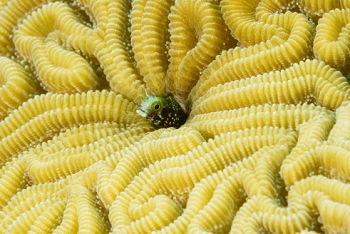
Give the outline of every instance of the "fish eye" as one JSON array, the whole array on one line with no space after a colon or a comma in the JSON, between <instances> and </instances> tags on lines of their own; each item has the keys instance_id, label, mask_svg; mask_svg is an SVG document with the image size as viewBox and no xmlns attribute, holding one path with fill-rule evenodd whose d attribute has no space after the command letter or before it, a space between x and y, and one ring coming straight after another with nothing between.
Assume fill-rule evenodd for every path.
<instances>
[{"instance_id":1,"label":"fish eye","mask_svg":"<svg viewBox=\"0 0 350 234\"><path fill-rule=\"evenodd\" d=\"M161 110L162 106L161 102L157 101L152 104L152 108L154 111L158 111Z\"/></svg>"}]
</instances>

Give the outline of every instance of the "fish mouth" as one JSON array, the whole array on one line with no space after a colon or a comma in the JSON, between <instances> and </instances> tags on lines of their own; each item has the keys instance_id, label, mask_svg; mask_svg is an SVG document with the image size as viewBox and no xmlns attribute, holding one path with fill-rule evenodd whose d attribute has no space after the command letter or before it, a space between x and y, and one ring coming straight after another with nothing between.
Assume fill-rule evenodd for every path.
<instances>
[{"instance_id":1,"label":"fish mouth","mask_svg":"<svg viewBox=\"0 0 350 234\"><path fill-rule=\"evenodd\" d=\"M137 110L136 109L136 113L145 118L147 117L147 113L143 110L139 110L141 109Z\"/></svg>"}]
</instances>

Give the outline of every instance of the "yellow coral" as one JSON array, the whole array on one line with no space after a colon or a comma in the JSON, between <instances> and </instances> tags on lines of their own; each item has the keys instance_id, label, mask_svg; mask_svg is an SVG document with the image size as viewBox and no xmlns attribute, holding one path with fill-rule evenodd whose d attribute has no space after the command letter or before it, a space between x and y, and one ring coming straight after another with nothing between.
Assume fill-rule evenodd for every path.
<instances>
[{"instance_id":1,"label":"yellow coral","mask_svg":"<svg viewBox=\"0 0 350 234\"><path fill-rule=\"evenodd\" d=\"M170 62L166 81L168 86L168 91L183 101L187 98L188 93L197 81L200 74L213 59L224 49L226 49L229 37L228 31L224 24L219 7L217 4L202 0L177 0L172 8L169 15L170 23L169 25L171 37L171 41L169 50Z\"/></svg>"},{"instance_id":2,"label":"yellow coral","mask_svg":"<svg viewBox=\"0 0 350 234\"><path fill-rule=\"evenodd\" d=\"M334 115L334 113L324 108L318 106L305 104L301 105L296 105L274 104L270 105L266 104L266 105L255 106L230 110L207 113L207 114L196 115L185 124L185 126L190 126L197 130L207 138L211 138L216 135L223 133L240 130L260 127L269 126L288 128L296 129L301 124L308 121L316 116L323 114Z\"/></svg>"},{"instance_id":3,"label":"yellow coral","mask_svg":"<svg viewBox=\"0 0 350 234\"><path fill-rule=\"evenodd\" d=\"M337 120L335 121L334 116L324 114L313 119L313 121L305 123L300 126L300 146L297 146L286 159L281 169L281 172L287 185L292 185L297 181L306 178L311 174L321 174L326 175L331 178L336 178L344 181L348 181L350 172L349 167L350 164L349 157L350 150L348 137L345 134L350 130L346 126L349 121L345 117L350 111L349 102L344 102L343 106L339 107L337 110ZM339 134L340 130L342 127L341 134Z\"/></svg>"},{"instance_id":4,"label":"yellow coral","mask_svg":"<svg viewBox=\"0 0 350 234\"><path fill-rule=\"evenodd\" d=\"M99 173L98 182L99 195L106 206L109 206L118 194L124 190L129 183L131 183L133 178L147 166L163 159L169 158L186 153L197 146L204 141L201 135L196 131L190 128L185 128L171 132L159 130L150 134L143 138L139 144L116 153L111 156L105 165L100 165L98 169ZM127 169L132 171L126 172L125 169ZM136 165L135 161L140 161Z\"/></svg>"},{"instance_id":5,"label":"yellow coral","mask_svg":"<svg viewBox=\"0 0 350 234\"><path fill-rule=\"evenodd\" d=\"M221 1L221 5L224 19L226 23L239 42L245 47L254 45L271 40L270 44L277 43L287 37L289 33L288 30L276 24L267 23L262 21L263 17L262 15L260 16L262 6L260 5L265 3L258 0L255 0L247 2L245 1L239 1L225 0ZM269 1L264 4L270 3Z\"/></svg>"},{"instance_id":6,"label":"yellow coral","mask_svg":"<svg viewBox=\"0 0 350 234\"><path fill-rule=\"evenodd\" d=\"M12 197L11 201L6 204L2 209L0 213L0 227L3 232L10 231L17 231L18 234L26 230L29 231L30 228L34 223L39 215L49 208L53 207L57 203L63 206L61 197L57 197L59 191L60 191L69 184L66 182L61 183L49 184L43 184L30 187L22 190ZM34 210L36 206L38 210Z\"/></svg>"},{"instance_id":7,"label":"yellow coral","mask_svg":"<svg viewBox=\"0 0 350 234\"><path fill-rule=\"evenodd\" d=\"M262 129L251 129L244 131L232 132L220 135L212 140L199 146L186 154L164 160L148 168L130 183L124 193L120 194L112 204L110 211L110 218L115 232L119 231L126 233L142 233L149 232L149 226L153 226L156 229L165 227L178 216L179 208L177 208L182 202L187 200L187 196L192 196L189 193L196 184L203 178L230 165L240 161L259 150L260 147L268 146L283 145L288 148L295 144L295 134L288 135L289 131L284 129L270 128L264 128ZM188 212L184 211L187 216L180 219L179 222L174 221L176 226L174 232L184 232L182 229L186 227L191 216L193 217L195 213L189 209ZM141 216L135 212L129 210L140 209L144 206L149 206L148 201L155 205L148 212ZM162 209L164 203L170 208L166 214L163 214ZM141 186L143 180L148 182L145 186ZM159 212L165 216L161 216L155 215ZM160 203L153 203L153 199ZM153 216L160 217L154 220ZM201 199L207 199L203 196ZM161 222L156 224L158 220Z\"/></svg>"},{"instance_id":8,"label":"yellow coral","mask_svg":"<svg viewBox=\"0 0 350 234\"><path fill-rule=\"evenodd\" d=\"M32 60L39 76L45 87L50 91L63 93L64 92L81 92L93 89L97 86L98 80L92 69L86 61L78 55L71 51L66 51L54 41L60 39L62 33L74 38L78 34L82 34L83 27L79 23L72 10L66 4L57 2L58 3L49 4L44 6L24 21L14 35L14 40L17 50L25 57ZM42 27L44 21L47 26Z\"/></svg>"},{"instance_id":9,"label":"yellow coral","mask_svg":"<svg viewBox=\"0 0 350 234\"><path fill-rule=\"evenodd\" d=\"M279 37L273 37L266 42L244 48L238 47L224 52L213 61L203 73L189 95L189 101L193 102L206 93L210 88L233 80L237 80L276 70L284 69L307 57L311 48L312 36L312 25L304 15L288 12L284 14L265 14L263 23L274 24L286 29L289 33ZM223 6L224 16L226 11L229 13L232 8L232 4L227 7ZM222 1L223 5L227 1Z\"/></svg>"},{"instance_id":10,"label":"yellow coral","mask_svg":"<svg viewBox=\"0 0 350 234\"><path fill-rule=\"evenodd\" d=\"M167 19L173 1L169 0L162 1L156 0L147 1L145 0L136 0L132 2L133 7L131 14L131 40L136 59L141 73L146 84L147 93L153 95L157 95L161 96L166 95L166 87L164 79L166 75L166 71L168 66L167 55L163 52L166 51L167 42L169 39L169 34L168 29L169 19Z\"/></svg>"},{"instance_id":11,"label":"yellow coral","mask_svg":"<svg viewBox=\"0 0 350 234\"><path fill-rule=\"evenodd\" d=\"M106 6L99 8L99 15L103 15L102 19L106 20L104 35L104 43L94 43L94 54L101 64L101 66L105 73L110 86L114 91L123 95L127 99L137 104L140 104L145 95L145 88L140 76L134 64L131 51L128 30L129 25L128 20L128 14L131 8L131 2L122 0L114 1L108 1L103 2Z\"/></svg>"},{"instance_id":12,"label":"yellow coral","mask_svg":"<svg viewBox=\"0 0 350 234\"><path fill-rule=\"evenodd\" d=\"M349 199L350 163L350 87L347 77L347 50L341 50L349 43L346 29L348 1L323 2L319 1L260 0L244 1L223 0L199 1L123 0L111 1L80 0L60 2L7 0L0 2L0 66L2 74L0 98L0 110L5 110L0 125L0 233L71 233L80 232L103 233L240 233L258 232L281 233L349 232L350 203ZM186 123L179 128L155 129L135 111L146 94L173 96L189 114ZM51 90L62 94L47 92L31 84L34 78Z\"/></svg>"},{"instance_id":13,"label":"yellow coral","mask_svg":"<svg viewBox=\"0 0 350 234\"><path fill-rule=\"evenodd\" d=\"M0 182L0 188L1 186L0 195L0 205L2 209L14 195L20 190L25 189L27 185L26 184L24 177L25 171L25 161L22 159L17 160L16 158L1 168L0 177L1 177Z\"/></svg>"},{"instance_id":14,"label":"yellow coral","mask_svg":"<svg viewBox=\"0 0 350 234\"><path fill-rule=\"evenodd\" d=\"M347 29L347 25L350 21L350 9L335 9L323 15L323 17L319 20L319 24L317 26L317 32L315 37L314 46L314 52L316 57L321 60L327 63L336 68L340 69L348 65L350 57L350 52L349 54L348 47L350 46L349 37L349 29Z\"/></svg>"},{"instance_id":15,"label":"yellow coral","mask_svg":"<svg viewBox=\"0 0 350 234\"><path fill-rule=\"evenodd\" d=\"M39 92L36 86L36 82L29 72L23 67L19 64L5 57L0 57L0 86L1 84L0 93L0 119L2 119L8 115L11 111L19 107L22 103L26 101L35 94Z\"/></svg>"},{"instance_id":16,"label":"yellow coral","mask_svg":"<svg viewBox=\"0 0 350 234\"><path fill-rule=\"evenodd\" d=\"M299 3L302 10L315 21L316 23L319 18L323 17L324 14L332 10L345 6L347 4L343 4L347 1L339 0L330 1L316 0L298 0Z\"/></svg>"},{"instance_id":17,"label":"yellow coral","mask_svg":"<svg viewBox=\"0 0 350 234\"><path fill-rule=\"evenodd\" d=\"M141 139L144 133L151 130L150 126L137 124L138 126L134 125L128 126L121 132L114 132L113 136L102 137L95 141L91 131L77 132L68 130L65 134L71 138L75 138L84 141L92 141L77 145L63 145L61 149L56 148L61 141L66 139L59 140L55 138L43 147L36 147L23 154L26 159L26 166L28 175L31 180L36 183L40 183L53 182L68 176L82 170L103 159L113 152L121 150L126 147ZM108 128L103 124L104 129L100 126L96 129L96 133L100 135ZM112 125L114 129L112 130L116 130L118 126ZM92 135L90 139L88 135Z\"/></svg>"},{"instance_id":18,"label":"yellow coral","mask_svg":"<svg viewBox=\"0 0 350 234\"><path fill-rule=\"evenodd\" d=\"M191 114L194 116L200 114L226 110L236 109L254 105L275 104L282 103L286 104L311 103L323 106L333 110L339 107L345 101L350 99L350 87L346 78L341 75L341 73L315 60L312 61L308 60L285 70L267 73L258 76L226 83L212 88L204 95L194 102ZM310 70L314 67L317 69Z\"/></svg>"},{"instance_id":19,"label":"yellow coral","mask_svg":"<svg viewBox=\"0 0 350 234\"><path fill-rule=\"evenodd\" d=\"M80 124L84 124L107 121L116 122L124 124L128 124L140 122L146 123L146 120L136 114L136 106L119 96L111 92L104 91L102 92L90 92L82 94L70 95L54 94L50 93L36 97L27 102L2 122L0 122L0 150L1 148L0 158L2 163L6 162L9 158L27 149L34 143L39 143L52 137L63 129L75 127Z\"/></svg>"},{"instance_id":20,"label":"yellow coral","mask_svg":"<svg viewBox=\"0 0 350 234\"><path fill-rule=\"evenodd\" d=\"M264 196L254 197L248 201L237 215L233 223L232 228L237 233L256 232L261 229L281 233L291 233L308 229L314 230L320 229L320 225L315 221L311 222L315 217L313 210L319 213L321 221L324 225L323 227L326 231L335 230L343 233L350 231L345 223L348 221L349 208L349 202L344 199L350 188L348 184L328 179L322 176L314 176L299 182L291 188L288 198L288 207L284 208L274 201ZM252 221L247 223L248 218Z\"/></svg>"},{"instance_id":21,"label":"yellow coral","mask_svg":"<svg viewBox=\"0 0 350 234\"><path fill-rule=\"evenodd\" d=\"M3 22L0 32L0 56L9 56L13 55L15 51L14 44L12 40L12 31L18 23L18 19L24 19L25 15L32 11L37 7L38 7L38 2L35 0L30 0L24 2L20 0L8 0L6 6L5 3L2 9L1 7L0 16L0 21ZM49 2L45 0L41 0L39 4L44 4ZM0 1L5 2L6 1Z\"/></svg>"}]
</instances>

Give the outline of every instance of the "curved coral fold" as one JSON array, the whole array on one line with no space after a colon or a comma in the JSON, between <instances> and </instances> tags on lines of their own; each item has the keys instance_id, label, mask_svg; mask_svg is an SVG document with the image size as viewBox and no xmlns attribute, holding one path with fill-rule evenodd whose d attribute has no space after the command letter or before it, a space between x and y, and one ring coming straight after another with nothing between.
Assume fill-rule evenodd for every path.
<instances>
[{"instance_id":1,"label":"curved coral fold","mask_svg":"<svg viewBox=\"0 0 350 234\"><path fill-rule=\"evenodd\" d=\"M263 0L132 0L77 0L61 1L31 0L0 0L0 233L271 233L350 233L350 117L349 50L349 1ZM185 116L177 128L155 128L147 119L157 118L163 127L178 119L178 115ZM175 112L164 102L147 103L152 108L146 111L141 104L150 95L155 100L165 98L171 100Z\"/></svg>"},{"instance_id":2,"label":"curved coral fold","mask_svg":"<svg viewBox=\"0 0 350 234\"><path fill-rule=\"evenodd\" d=\"M169 40L169 35L168 28L169 20L167 17L170 11L173 1L169 0L164 1L154 0L150 1L142 0L137 0L132 2L131 23L131 40L136 59L141 73L146 84L146 89L148 94L162 96L166 94L166 85L164 79L166 75L166 71L168 66L168 57L166 53L163 52L167 50L167 44Z\"/></svg>"},{"instance_id":3,"label":"curved coral fold","mask_svg":"<svg viewBox=\"0 0 350 234\"><path fill-rule=\"evenodd\" d=\"M166 81L168 86L168 91L180 100L185 100L190 90L194 86L203 70L222 50L226 49L229 37L228 31L223 22L219 6L212 2L193 0L188 1L182 0L177 0L172 8L169 16L170 22L169 26L170 34L170 46L169 50L170 62Z\"/></svg>"},{"instance_id":4,"label":"curved coral fold","mask_svg":"<svg viewBox=\"0 0 350 234\"><path fill-rule=\"evenodd\" d=\"M0 119L2 119L8 115L12 111L20 106L24 102L34 95L38 93L36 82L29 72L25 68L19 64L8 58L4 57L0 57L0 113Z\"/></svg>"},{"instance_id":5,"label":"curved coral fold","mask_svg":"<svg viewBox=\"0 0 350 234\"><path fill-rule=\"evenodd\" d=\"M316 57L321 60L334 67L340 69L348 65L350 56L348 49L349 45L349 30L347 27L350 21L350 9L335 9L323 15L323 17L319 20L319 24L317 26L317 32L315 37L313 49Z\"/></svg>"},{"instance_id":6,"label":"curved coral fold","mask_svg":"<svg viewBox=\"0 0 350 234\"><path fill-rule=\"evenodd\" d=\"M259 150L260 147L280 145L284 145L288 148L293 146L295 135L293 134L289 135L285 129L269 128L253 129L245 131L232 132L220 135L207 143L204 143L185 155L167 159L160 162L150 167L140 174L140 178L136 178L112 204L110 216L114 230L116 231L121 229L122 232L149 232L149 229L142 229L153 225L157 230L159 227L152 218L154 214L162 210L162 204L157 204L144 215L140 216L129 212L135 208L140 209L144 206L148 206L147 201L150 199L160 201L165 200L167 205L172 207L169 211L168 216L177 216L179 211L177 208L188 195L188 193L200 179L223 169L233 163L240 161ZM172 218L164 217L161 221L166 226L170 224ZM147 181L147 187L143 187L138 184L143 181ZM184 225L183 217L180 222L176 225L180 227ZM204 158L199 155L204 153ZM281 136L285 135L286 139ZM167 200L164 195L168 196Z\"/></svg>"},{"instance_id":7,"label":"curved coral fold","mask_svg":"<svg viewBox=\"0 0 350 234\"><path fill-rule=\"evenodd\" d=\"M320 219L324 222L324 228L327 230L335 229L341 232L347 231L344 222L347 222L347 215L349 211L349 203L343 199L344 195L349 191L349 185L338 181L332 181L322 176L314 176L300 182L291 188L290 195L288 198L289 202L288 208L281 207L268 197L262 196L255 197L249 200L244 206L246 206L236 215L238 216L233 223L232 228L238 233L253 232L257 231L261 228L266 229L273 230L277 232L293 232L311 229L311 230L318 226L315 222L311 222L312 219L311 210L315 210L320 215ZM340 219L327 219L329 214L338 213ZM254 222L247 222L248 217L252 218ZM333 212L326 212L327 207ZM266 219L265 216L270 216L270 219ZM274 213L276 215L269 215Z\"/></svg>"},{"instance_id":8,"label":"curved coral fold","mask_svg":"<svg viewBox=\"0 0 350 234\"><path fill-rule=\"evenodd\" d=\"M84 31L84 27L79 22L70 8L66 4L58 2L42 6L44 7L35 12L21 24L19 28L14 35L14 40L16 47L21 55L33 61L37 73L45 88L53 92L81 92L93 89L97 86L98 82L97 77L87 62L74 52L65 50L59 45L55 41L60 39L62 33L71 36L72 40ZM47 22L48 27L42 27L43 22ZM56 22L55 24L49 22Z\"/></svg>"},{"instance_id":9,"label":"curved coral fold","mask_svg":"<svg viewBox=\"0 0 350 234\"><path fill-rule=\"evenodd\" d=\"M1 56L9 56L13 55L15 50L14 48L14 44L12 40L12 32L13 28L18 24L17 19L23 19L28 12L33 11L37 7L48 2L49 1L43 0L39 1L33 0L26 1L24 2L20 0L8 0L6 6L4 1L0 1L4 3L4 5L1 9L0 14L0 19L3 23L0 32L0 50Z\"/></svg>"},{"instance_id":10,"label":"curved coral fold","mask_svg":"<svg viewBox=\"0 0 350 234\"><path fill-rule=\"evenodd\" d=\"M264 74L242 80L232 81L216 87L212 87L207 93L199 98L193 105L191 116L205 113L242 108L254 105L275 104L283 104L313 103L334 110L338 108L342 103L350 98L350 87L346 78L337 71L316 60L311 61L307 60L288 69ZM311 67L316 68L311 70Z\"/></svg>"},{"instance_id":11,"label":"curved coral fold","mask_svg":"<svg viewBox=\"0 0 350 234\"><path fill-rule=\"evenodd\" d=\"M347 3L346 2L348 1L338 0L332 1L312 0L298 0L298 1L303 12L304 12L316 22L317 22L317 20L324 16L324 14L332 10L342 8L346 8Z\"/></svg>"},{"instance_id":12,"label":"curved coral fold","mask_svg":"<svg viewBox=\"0 0 350 234\"><path fill-rule=\"evenodd\" d=\"M33 142L39 143L48 139L61 131L62 129L75 127L79 124L84 124L107 121L128 124L139 122L145 122L146 120L136 114L136 106L124 99L120 95L116 95L111 92L104 91L102 92L90 92L82 94L69 95L53 94L51 93L35 97L10 115L7 119L0 123L0 141L1 155L0 157L3 164L12 155L16 155L24 150L28 149Z\"/></svg>"},{"instance_id":13,"label":"curved coral fold","mask_svg":"<svg viewBox=\"0 0 350 234\"><path fill-rule=\"evenodd\" d=\"M121 150L139 140L145 132L152 130L148 125L138 126L132 125L127 127L121 132L115 132L111 136L99 138L90 142L84 142L83 144L74 146L63 146L62 149L55 149L54 146L59 143L56 137L49 144L42 147L37 147L23 154L26 159L27 172L30 179L36 183L40 183L53 182L71 175L91 166L95 163L106 158L113 152ZM65 132L70 137L74 137L77 139L86 139L90 134L94 134L90 131L77 134L70 131ZM100 130L96 130L96 133L101 134L106 129L105 125L104 128ZM64 141L65 139L59 140Z\"/></svg>"},{"instance_id":14,"label":"curved coral fold","mask_svg":"<svg viewBox=\"0 0 350 234\"><path fill-rule=\"evenodd\" d=\"M264 42L244 48L238 47L223 52L213 61L203 73L189 95L189 101L193 102L206 93L210 87L225 83L233 80L237 80L277 70L284 69L307 57L311 48L312 38L312 26L305 16L300 14L294 13L288 11L284 14L263 14L264 23L277 25L285 29L288 33L278 37L273 37L266 42ZM222 10L224 15L227 10L229 13L232 7L230 4L227 8L223 6ZM225 4L226 0L221 3Z\"/></svg>"},{"instance_id":15,"label":"curved coral fold","mask_svg":"<svg viewBox=\"0 0 350 234\"><path fill-rule=\"evenodd\" d=\"M101 165L98 169L99 173L98 182L98 192L103 202L109 207L116 196L126 188L128 184L132 182L133 178L139 174L143 169L152 164L167 158L175 157L186 153L203 142L204 140L198 132L190 128L184 128L184 129L171 132L165 131L157 131L150 134L141 140L140 144L135 144L134 146L112 155L107 162L110 162L105 165ZM132 171L127 172L124 170L129 167ZM140 162L138 164L134 164L135 160ZM139 161L140 155L144 160Z\"/></svg>"},{"instance_id":16,"label":"curved coral fold","mask_svg":"<svg viewBox=\"0 0 350 234\"><path fill-rule=\"evenodd\" d=\"M259 17L258 13L261 7L260 5L265 3L257 0L247 2L241 1L223 0L225 1L221 1L221 5L224 19L226 23L229 27L231 31L240 43L245 47L254 45L271 40L276 40L272 38L274 37L278 40L282 39L286 36L288 36L288 31L279 25L262 22L262 16Z\"/></svg>"},{"instance_id":17,"label":"curved coral fold","mask_svg":"<svg viewBox=\"0 0 350 234\"><path fill-rule=\"evenodd\" d=\"M323 114L334 115L334 113L322 107L316 106L312 104L295 105L273 104L272 105L266 104L265 105L255 106L223 111L213 112L205 114L197 115L188 121L184 126L190 126L197 130L206 137L209 138L222 133L265 126L272 126L296 129L301 124L308 121L317 116Z\"/></svg>"},{"instance_id":18,"label":"curved coral fold","mask_svg":"<svg viewBox=\"0 0 350 234\"><path fill-rule=\"evenodd\" d=\"M131 8L131 2L129 1L117 0L119 1L107 1L102 3L106 5L101 10L102 13L107 13L106 17L102 17L106 20L104 34L104 42L96 44L94 54L100 62L110 86L114 91L119 93L129 100L137 104L140 104L145 95L145 87L137 70L134 64L134 60L132 56L130 45L130 35L128 34L129 26L129 20L128 15Z\"/></svg>"}]
</instances>

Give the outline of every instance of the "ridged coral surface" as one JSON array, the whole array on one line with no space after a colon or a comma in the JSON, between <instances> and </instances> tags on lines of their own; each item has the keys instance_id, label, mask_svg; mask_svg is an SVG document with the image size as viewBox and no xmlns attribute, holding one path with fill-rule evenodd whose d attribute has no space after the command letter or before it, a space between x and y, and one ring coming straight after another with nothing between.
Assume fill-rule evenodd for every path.
<instances>
[{"instance_id":1,"label":"ridged coral surface","mask_svg":"<svg viewBox=\"0 0 350 234\"><path fill-rule=\"evenodd\" d=\"M0 233L220 233L350 233L350 87L349 83L350 1L292 0L211 0L62 0L0 0ZM185 124L179 128L157 129L136 111L146 95L172 96L188 114Z\"/></svg>"}]
</instances>

